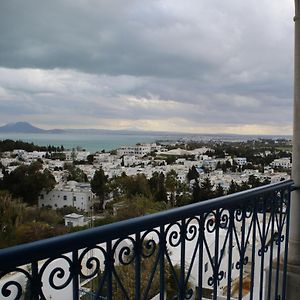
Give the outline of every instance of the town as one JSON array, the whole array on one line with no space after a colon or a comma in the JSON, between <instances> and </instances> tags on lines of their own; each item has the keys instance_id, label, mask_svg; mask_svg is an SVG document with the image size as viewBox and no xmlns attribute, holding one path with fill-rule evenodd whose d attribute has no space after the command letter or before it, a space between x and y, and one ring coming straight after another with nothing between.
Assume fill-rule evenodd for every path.
<instances>
[{"instance_id":1,"label":"town","mask_svg":"<svg viewBox=\"0 0 300 300\"><path fill-rule=\"evenodd\" d=\"M1 247L4 247L66 233L160 211L234 193L270 183L274 183L290 178L291 168L291 141L287 139L259 139L246 141L160 141L150 144L138 144L134 146L125 146L109 152L102 151L91 153L80 148L67 150L62 147L40 147L18 141L5 140L0 143L1 159L0 185L2 201L2 206L11 205L11 215L2 215L1 226L2 230Z\"/></svg>"}]
</instances>

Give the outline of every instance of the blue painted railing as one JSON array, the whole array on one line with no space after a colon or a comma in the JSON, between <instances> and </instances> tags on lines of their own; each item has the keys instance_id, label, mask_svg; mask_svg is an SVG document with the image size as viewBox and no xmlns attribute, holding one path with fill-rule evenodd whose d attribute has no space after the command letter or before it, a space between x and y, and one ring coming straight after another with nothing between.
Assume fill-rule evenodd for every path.
<instances>
[{"instance_id":1,"label":"blue painted railing","mask_svg":"<svg viewBox=\"0 0 300 300\"><path fill-rule=\"evenodd\" d=\"M290 198L293 181L289 180L238 193L158 213L44 240L0 250L0 299L160 299L243 299L285 299L289 221Z\"/></svg>"}]
</instances>

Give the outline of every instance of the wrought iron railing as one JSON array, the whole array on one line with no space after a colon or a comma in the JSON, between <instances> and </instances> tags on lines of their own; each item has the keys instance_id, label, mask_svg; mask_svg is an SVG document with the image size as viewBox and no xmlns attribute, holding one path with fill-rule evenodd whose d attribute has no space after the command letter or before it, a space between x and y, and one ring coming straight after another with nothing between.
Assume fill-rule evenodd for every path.
<instances>
[{"instance_id":1,"label":"wrought iron railing","mask_svg":"<svg viewBox=\"0 0 300 300\"><path fill-rule=\"evenodd\" d=\"M289 180L210 200L158 213L103 226L79 232L0 250L0 299L161 299L285 299L290 199L292 181Z\"/></svg>"}]
</instances>

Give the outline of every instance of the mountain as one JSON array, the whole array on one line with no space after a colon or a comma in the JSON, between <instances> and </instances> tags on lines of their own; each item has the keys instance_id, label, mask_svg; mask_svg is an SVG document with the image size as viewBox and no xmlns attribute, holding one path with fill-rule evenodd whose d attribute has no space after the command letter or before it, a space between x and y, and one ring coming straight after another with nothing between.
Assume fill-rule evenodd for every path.
<instances>
[{"instance_id":1,"label":"mountain","mask_svg":"<svg viewBox=\"0 0 300 300\"><path fill-rule=\"evenodd\" d=\"M10 123L0 127L0 133L62 133L65 131L63 130L57 129L45 130L34 126L27 122L17 122L15 123Z\"/></svg>"}]
</instances>

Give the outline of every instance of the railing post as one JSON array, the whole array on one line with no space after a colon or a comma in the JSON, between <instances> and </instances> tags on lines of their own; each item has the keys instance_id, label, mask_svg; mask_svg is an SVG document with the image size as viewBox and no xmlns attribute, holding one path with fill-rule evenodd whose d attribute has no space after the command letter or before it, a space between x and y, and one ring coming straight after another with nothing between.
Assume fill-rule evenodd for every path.
<instances>
[{"instance_id":1,"label":"railing post","mask_svg":"<svg viewBox=\"0 0 300 300\"><path fill-rule=\"evenodd\" d=\"M240 265L239 284L239 295L238 299L241 300L242 300L243 294L243 289L244 263L245 254L246 250L245 239L245 231L246 211L245 211L246 209L244 205L241 210L242 216L241 238L240 247Z\"/></svg>"},{"instance_id":2,"label":"railing post","mask_svg":"<svg viewBox=\"0 0 300 300\"><path fill-rule=\"evenodd\" d=\"M199 234L198 242L199 252L199 256L198 271L198 296L197 298L198 300L202 300L202 296L203 278L203 242L205 237L204 236L204 220L205 218L203 212L201 215L200 213Z\"/></svg>"},{"instance_id":3,"label":"railing post","mask_svg":"<svg viewBox=\"0 0 300 300\"><path fill-rule=\"evenodd\" d=\"M160 274L160 300L164 300L165 288L165 261L164 256L165 258L166 245L165 226L163 225L161 226L160 226L159 245L159 256Z\"/></svg>"},{"instance_id":4,"label":"railing post","mask_svg":"<svg viewBox=\"0 0 300 300\"><path fill-rule=\"evenodd\" d=\"M228 275L227 280L227 299L230 299L231 297L231 285L232 267L232 254L233 236L234 217L234 210L235 209L231 208L229 210L229 221L228 232L229 236L228 249L228 263L227 270Z\"/></svg>"},{"instance_id":5,"label":"railing post","mask_svg":"<svg viewBox=\"0 0 300 300\"><path fill-rule=\"evenodd\" d=\"M213 264L213 300L217 300L218 296L217 294L219 269L218 263L219 255L219 238L220 218L220 208L216 209L215 218L215 244Z\"/></svg>"},{"instance_id":6,"label":"railing post","mask_svg":"<svg viewBox=\"0 0 300 300\"><path fill-rule=\"evenodd\" d=\"M275 208L277 208L277 203L275 203L275 200L277 201L277 199L275 199L274 200L275 194L272 198L271 205L271 217L270 215L271 221L271 239L270 248L269 267L268 287L267 296L267 300L271 300L272 290L272 282L273 264L273 256L274 238L274 234L275 212L276 214ZM278 263L277 267L278 273L279 271L279 265Z\"/></svg>"},{"instance_id":7,"label":"railing post","mask_svg":"<svg viewBox=\"0 0 300 300\"><path fill-rule=\"evenodd\" d=\"M179 294L179 298L180 300L185 298L186 289L185 284L185 256L186 250L185 252L186 242L186 225L185 220L184 218L181 222L180 238L181 240L181 250L180 275L180 279L179 283L180 283L179 289L180 287Z\"/></svg>"},{"instance_id":8,"label":"railing post","mask_svg":"<svg viewBox=\"0 0 300 300\"><path fill-rule=\"evenodd\" d=\"M42 280L40 276L39 277L38 266L38 262L36 261L31 264L32 272L32 280L31 289L32 287L31 294L32 299L39 299L40 291L40 290L42 286L41 280Z\"/></svg>"},{"instance_id":9,"label":"railing post","mask_svg":"<svg viewBox=\"0 0 300 300\"><path fill-rule=\"evenodd\" d=\"M288 251L289 236L290 222L290 203L291 193L291 189L289 186L286 202L286 218L285 245L285 250L283 266L283 274L282 293L282 300L284 300L286 299L286 295L287 275L287 271Z\"/></svg>"},{"instance_id":10,"label":"railing post","mask_svg":"<svg viewBox=\"0 0 300 300\"><path fill-rule=\"evenodd\" d=\"M136 233L135 244L135 249L134 253L135 257L135 299L138 300L140 299L141 289L141 246L142 248L140 237L140 233Z\"/></svg>"},{"instance_id":11,"label":"railing post","mask_svg":"<svg viewBox=\"0 0 300 300\"><path fill-rule=\"evenodd\" d=\"M281 196L279 210L279 226L278 231L277 250L277 254L276 263L277 265L275 283L275 296L277 297L279 293L279 278L280 264L281 248L282 240L281 240L283 232L283 226L284 228L283 221L283 192L281 192Z\"/></svg>"},{"instance_id":12,"label":"railing post","mask_svg":"<svg viewBox=\"0 0 300 300\"><path fill-rule=\"evenodd\" d=\"M254 298L254 287L255 273L255 269L256 251L256 229L257 223L256 225L257 219L257 205L256 201L254 201L253 206L252 226L252 244L251 263L251 275L250 294L250 300L253 300Z\"/></svg>"},{"instance_id":13,"label":"railing post","mask_svg":"<svg viewBox=\"0 0 300 300\"><path fill-rule=\"evenodd\" d=\"M263 204L262 208L263 214L263 221L261 232L261 245L260 252L261 256L260 273L260 278L259 295L259 299L262 300L263 298L264 286L264 262L266 247L266 199L263 199Z\"/></svg>"},{"instance_id":14,"label":"railing post","mask_svg":"<svg viewBox=\"0 0 300 300\"><path fill-rule=\"evenodd\" d=\"M73 266L72 270L69 271L73 272L73 283L72 281L73 289L73 300L78 300L79 298L79 273L78 256L78 251L76 250L72 252L72 256Z\"/></svg>"},{"instance_id":15,"label":"railing post","mask_svg":"<svg viewBox=\"0 0 300 300\"><path fill-rule=\"evenodd\" d=\"M112 250L112 242L110 241L107 242L107 247L105 266L107 273L107 298L108 300L112 300L112 295L113 291L112 286L112 276L114 260Z\"/></svg>"}]
</instances>

